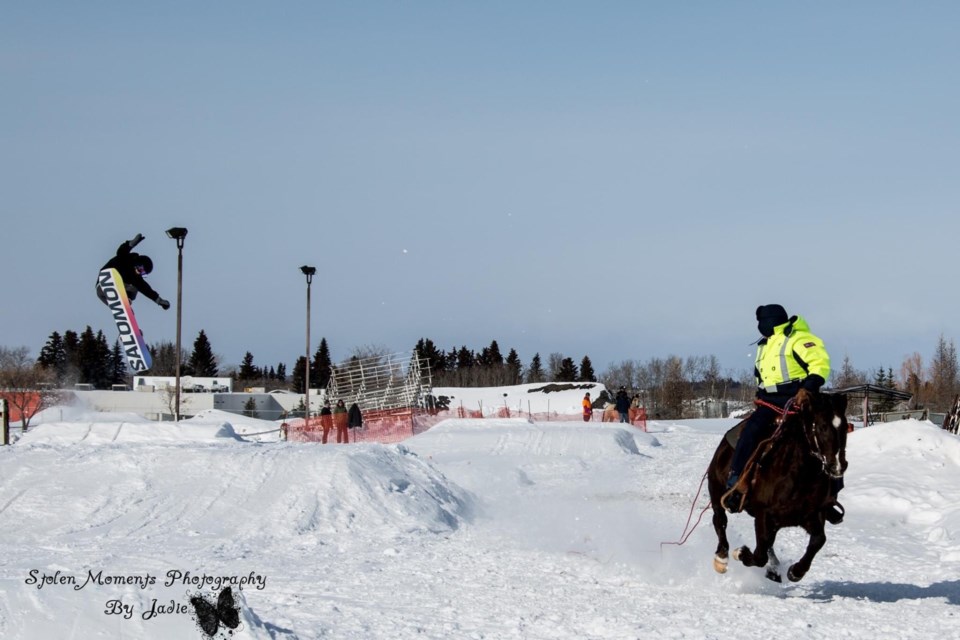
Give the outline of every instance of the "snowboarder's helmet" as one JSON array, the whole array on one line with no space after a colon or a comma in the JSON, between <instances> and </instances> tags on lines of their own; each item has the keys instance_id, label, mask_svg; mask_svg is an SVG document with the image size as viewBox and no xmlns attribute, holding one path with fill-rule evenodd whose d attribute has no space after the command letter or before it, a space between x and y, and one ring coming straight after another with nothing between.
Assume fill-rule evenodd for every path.
<instances>
[{"instance_id":1,"label":"snowboarder's helmet","mask_svg":"<svg viewBox=\"0 0 960 640\"><path fill-rule=\"evenodd\" d=\"M137 267L143 270L142 271L141 275L145 275L152 272L153 266L152 259L147 256L140 256L137 262Z\"/></svg>"}]
</instances>

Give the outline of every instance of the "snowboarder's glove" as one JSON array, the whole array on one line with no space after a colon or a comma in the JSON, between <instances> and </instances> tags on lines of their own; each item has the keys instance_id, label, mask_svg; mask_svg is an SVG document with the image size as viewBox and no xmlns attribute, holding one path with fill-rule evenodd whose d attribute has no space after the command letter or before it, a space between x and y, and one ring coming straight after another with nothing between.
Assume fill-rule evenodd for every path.
<instances>
[{"instance_id":1,"label":"snowboarder's glove","mask_svg":"<svg viewBox=\"0 0 960 640\"><path fill-rule=\"evenodd\" d=\"M131 248L135 247L138 244L144 239L143 235L138 233L133 239L129 241L129 244Z\"/></svg>"},{"instance_id":2,"label":"snowboarder's glove","mask_svg":"<svg viewBox=\"0 0 960 640\"><path fill-rule=\"evenodd\" d=\"M170 302L162 298L158 298L156 301L159 306L165 310L167 310L171 307Z\"/></svg>"}]
</instances>

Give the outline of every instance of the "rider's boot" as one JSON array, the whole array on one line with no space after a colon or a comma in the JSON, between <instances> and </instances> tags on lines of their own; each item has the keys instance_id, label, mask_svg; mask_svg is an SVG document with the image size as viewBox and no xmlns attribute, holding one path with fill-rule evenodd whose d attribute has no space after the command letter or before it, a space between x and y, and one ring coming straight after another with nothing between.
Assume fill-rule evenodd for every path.
<instances>
[{"instance_id":1,"label":"rider's boot","mask_svg":"<svg viewBox=\"0 0 960 640\"><path fill-rule=\"evenodd\" d=\"M727 491L721 499L722 505L726 510L732 513L740 512L743 496L739 491L734 488L739 478L739 474L731 472L727 480L726 486Z\"/></svg>"}]
</instances>

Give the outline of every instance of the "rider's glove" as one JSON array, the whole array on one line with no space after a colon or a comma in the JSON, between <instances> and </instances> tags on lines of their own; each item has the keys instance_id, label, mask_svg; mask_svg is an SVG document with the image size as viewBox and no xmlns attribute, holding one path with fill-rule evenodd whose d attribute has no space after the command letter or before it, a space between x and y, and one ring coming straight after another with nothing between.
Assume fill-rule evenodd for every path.
<instances>
[{"instance_id":1,"label":"rider's glove","mask_svg":"<svg viewBox=\"0 0 960 640\"><path fill-rule=\"evenodd\" d=\"M824 378L816 374L811 374L802 383L802 388L814 393L817 393L825 382Z\"/></svg>"}]
</instances>

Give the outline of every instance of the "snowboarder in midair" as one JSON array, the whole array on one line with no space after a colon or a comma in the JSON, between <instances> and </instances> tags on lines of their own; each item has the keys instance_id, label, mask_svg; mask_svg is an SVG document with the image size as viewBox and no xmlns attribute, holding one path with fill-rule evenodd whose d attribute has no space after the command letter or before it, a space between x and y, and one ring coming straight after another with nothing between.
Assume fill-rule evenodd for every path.
<instances>
[{"instance_id":1,"label":"snowboarder in midair","mask_svg":"<svg viewBox=\"0 0 960 640\"><path fill-rule=\"evenodd\" d=\"M159 295L145 280L143 276L149 274L154 266L150 257L131 251L144 239L143 235L138 233L133 239L123 242L118 248L115 256L110 259L101 269L116 269L122 279L127 296L131 302L135 299L138 292L142 293L165 310L169 309L170 303ZM97 289L97 296L105 304L109 304L98 280Z\"/></svg>"}]
</instances>

